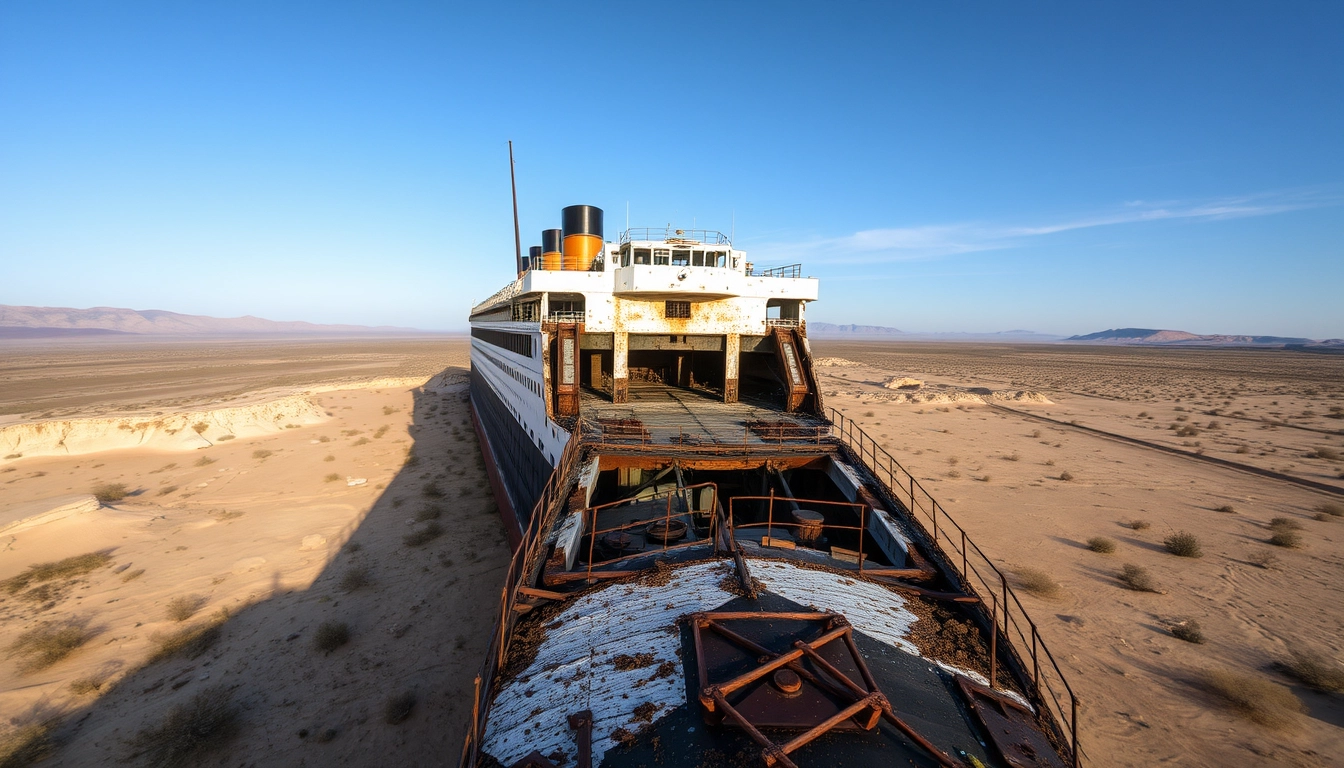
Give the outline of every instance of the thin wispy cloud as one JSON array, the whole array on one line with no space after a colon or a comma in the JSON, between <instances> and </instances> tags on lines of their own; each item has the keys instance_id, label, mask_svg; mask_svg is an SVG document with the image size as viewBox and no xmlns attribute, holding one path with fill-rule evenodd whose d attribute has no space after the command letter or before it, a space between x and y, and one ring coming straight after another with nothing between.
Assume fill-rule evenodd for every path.
<instances>
[{"instance_id":1,"label":"thin wispy cloud","mask_svg":"<svg viewBox=\"0 0 1344 768\"><path fill-rule=\"evenodd\" d=\"M753 252L768 260L807 258L834 264L859 264L936 259L968 253L1022 247L1032 239L1070 231L1180 219L1214 221L1273 215L1291 211L1339 205L1344 198L1318 190L1299 190L1202 201L1128 201L1112 209L1058 221L1030 224L971 222L953 224L869 229L838 237L805 239L788 242L761 242L752 246Z\"/></svg>"}]
</instances>

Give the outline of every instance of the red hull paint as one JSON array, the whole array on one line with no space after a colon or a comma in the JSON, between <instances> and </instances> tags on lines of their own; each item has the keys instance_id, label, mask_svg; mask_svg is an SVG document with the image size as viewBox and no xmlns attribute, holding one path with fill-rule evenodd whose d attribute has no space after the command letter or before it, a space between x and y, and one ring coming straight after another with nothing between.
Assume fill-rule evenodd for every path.
<instances>
[{"instance_id":1,"label":"red hull paint","mask_svg":"<svg viewBox=\"0 0 1344 768\"><path fill-rule=\"evenodd\" d=\"M516 552L522 542L523 534L520 519L513 507L494 458L492 446L473 405L471 409L473 427L477 435L492 491L495 497L511 550Z\"/></svg>"}]
</instances>

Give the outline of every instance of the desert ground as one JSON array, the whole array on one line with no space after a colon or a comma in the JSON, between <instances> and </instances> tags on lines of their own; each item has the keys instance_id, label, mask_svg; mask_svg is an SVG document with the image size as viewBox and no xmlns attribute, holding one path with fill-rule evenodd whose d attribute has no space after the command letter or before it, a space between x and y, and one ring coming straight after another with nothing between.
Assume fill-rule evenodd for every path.
<instances>
[{"instance_id":1,"label":"desert ground","mask_svg":"<svg viewBox=\"0 0 1344 768\"><path fill-rule=\"evenodd\" d=\"M1282 351L944 344L853 343L813 341L827 404L855 419L921 482L1004 570L1019 577L1019 593L1081 698L1082 744L1090 762L1097 765L1337 765L1344 750L1344 695L1313 691L1280 668L1295 652L1315 653L1337 666L1344 655L1344 518L1321 512L1322 504L1344 513L1344 357ZM1296 695L1304 709L1258 724L1209 689L1208 671L1265 682ZM1117 577L1127 563L1146 569L1159 593L1128 590ZM1182 531L1194 534L1203 556L1179 557L1167 552L1164 540ZM1176 638L1171 630L1194 619L1206 641L1198 645ZM1052 403L992 398L987 393L1041 393ZM1201 459L1203 455L1284 475L1272 478ZM1093 552L1087 543L1098 536L1113 541L1113 553ZM1298 547L1268 543L1285 525ZM1332 494L1293 480L1335 488Z\"/></svg>"},{"instance_id":2,"label":"desert ground","mask_svg":"<svg viewBox=\"0 0 1344 768\"><path fill-rule=\"evenodd\" d=\"M435 340L267 343L237 342L221 348L186 343L23 350L0 363L0 398L12 406L11 429L47 420L75 438L92 422L125 416L134 425L172 417L176 409L195 413L206 429L146 440L144 430L97 431L77 455L25 455L0 464L0 712L9 735L32 736L47 728L42 765L94 766L130 759L132 764L305 765L448 765L457 760L473 681L491 628L508 552L470 423L466 399L467 343L461 337ZM232 709L238 713L220 734L237 736L208 758L174 751L192 716L209 720ZM99 505L89 493L119 484L127 496ZM32 564L64 562L67 567L24 581ZM316 410L279 412L268 406L299 399ZM42 369L55 370L50 391L41 387ZM107 371L113 385L101 390L97 371ZM174 445L183 435L209 445ZM232 409L229 420L211 419L218 409Z\"/></svg>"},{"instance_id":3,"label":"desert ground","mask_svg":"<svg viewBox=\"0 0 1344 768\"><path fill-rule=\"evenodd\" d=\"M458 759L470 690L492 625L508 553L468 419L466 338L416 340L12 343L0 350L0 739L35 745L12 764L451 765ZM812 343L826 400L883 442L1017 583L1042 633L1082 699L1082 742L1090 765L1332 765L1344 749L1344 699L1310 689L1284 670L1294 651L1316 653L1337 665L1344 647L1344 519L1319 510L1344 500L1344 462L1344 357L1284 352L818 341ZM1237 710L1209 687L1209 670L1295 694L1302 708ZM222 724L218 751L182 758L181 735L199 722ZM1128 590L1117 577L1126 564L1145 568L1156 592ZM1180 531L1194 535L1202 557L1170 555L1163 541ZM1190 643L1172 634L1194 619L1206 642ZM1112 540L1111 554L1088 548L1096 536Z\"/></svg>"}]
</instances>

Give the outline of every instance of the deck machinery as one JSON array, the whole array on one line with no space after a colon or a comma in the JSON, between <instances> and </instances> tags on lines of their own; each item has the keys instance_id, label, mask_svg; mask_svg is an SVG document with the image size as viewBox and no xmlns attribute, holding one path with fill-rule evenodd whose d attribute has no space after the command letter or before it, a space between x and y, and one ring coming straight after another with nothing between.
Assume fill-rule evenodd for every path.
<instances>
[{"instance_id":1,"label":"deck machinery","mask_svg":"<svg viewBox=\"0 0 1344 768\"><path fill-rule=\"evenodd\" d=\"M514 552L499 604L499 619L476 687L462 766L693 766L1080 765L1077 700L1005 577L918 482L856 424L823 404L807 340L805 307L818 296L818 282L793 266L760 271L718 231L628 230L613 242L603 239L601 210L573 205L520 263L516 280L472 310L472 400L475 427Z\"/></svg>"}]
</instances>

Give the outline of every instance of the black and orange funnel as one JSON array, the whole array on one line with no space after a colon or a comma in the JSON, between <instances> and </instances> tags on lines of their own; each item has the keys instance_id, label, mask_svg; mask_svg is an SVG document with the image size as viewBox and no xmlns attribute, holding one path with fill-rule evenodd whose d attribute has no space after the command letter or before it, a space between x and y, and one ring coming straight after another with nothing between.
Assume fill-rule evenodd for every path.
<instances>
[{"instance_id":1,"label":"black and orange funnel","mask_svg":"<svg viewBox=\"0 0 1344 768\"><path fill-rule=\"evenodd\" d=\"M562 229L550 229L542 231L541 262L540 270L559 270L563 269L562 258Z\"/></svg>"},{"instance_id":2,"label":"black and orange funnel","mask_svg":"<svg viewBox=\"0 0 1344 768\"><path fill-rule=\"evenodd\" d=\"M603 211L593 206L583 205L566 206L562 211L563 243L563 268L567 270L586 271L590 269L597 256L603 251Z\"/></svg>"}]
</instances>

